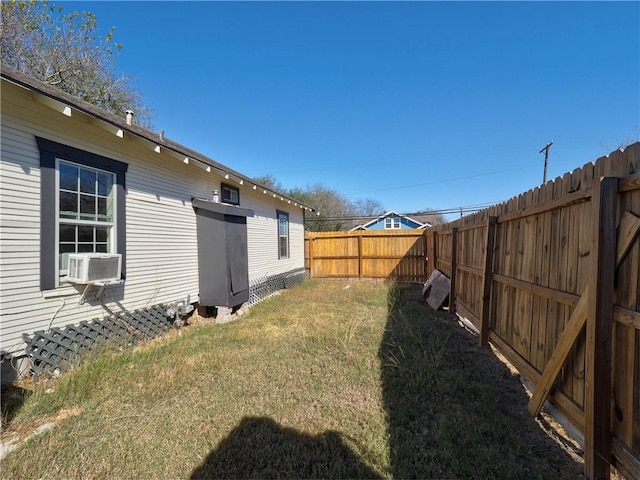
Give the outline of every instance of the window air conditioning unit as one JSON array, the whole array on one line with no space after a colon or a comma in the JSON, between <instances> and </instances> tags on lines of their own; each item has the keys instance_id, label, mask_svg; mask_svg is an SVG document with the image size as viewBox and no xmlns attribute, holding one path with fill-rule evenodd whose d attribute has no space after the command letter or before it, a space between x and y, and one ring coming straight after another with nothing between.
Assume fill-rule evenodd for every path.
<instances>
[{"instance_id":1,"label":"window air conditioning unit","mask_svg":"<svg viewBox=\"0 0 640 480\"><path fill-rule=\"evenodd\" d=\"M79 283L83 284L114 281L119 281L121 276L121 262L122 258L121 254L82 253L84 254L69 254L68 272L66 280L73 283Z\"/></svg>"}]
</instances>

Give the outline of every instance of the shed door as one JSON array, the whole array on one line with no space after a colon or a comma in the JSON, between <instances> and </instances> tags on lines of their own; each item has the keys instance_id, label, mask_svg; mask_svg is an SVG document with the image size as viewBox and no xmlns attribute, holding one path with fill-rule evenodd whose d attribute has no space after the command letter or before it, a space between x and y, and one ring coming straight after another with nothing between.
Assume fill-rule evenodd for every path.
<instances>
[{"instance_id":1,"label":"shed door","mask_svg":"<svg viewBox=\"0 0 640 480\"><path fill-rule=\"evenodd\" d=\"M234 296L249 289L248 272L248 252L247 241L246 218L237 216L225 215L225 239L229 279L230 283L230 291Z\"/></svg>"}]
</instances>

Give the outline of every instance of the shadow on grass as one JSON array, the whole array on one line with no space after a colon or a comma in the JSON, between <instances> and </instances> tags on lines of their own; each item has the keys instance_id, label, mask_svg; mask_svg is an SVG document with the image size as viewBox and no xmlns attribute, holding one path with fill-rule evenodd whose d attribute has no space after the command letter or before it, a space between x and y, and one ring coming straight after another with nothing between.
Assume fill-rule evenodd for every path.
<instances>
[{"instance_id":1,"label":"shadow on grass","mask_svg":"<svg viewBox=\"0 0 640 480\"><path fill-rule=\"evenodd\" d=\"M476 338L458 325L451 315L434 311L422 301L418 286L397 285L390 288L387 326L379 352L384 406L387 414L390 449L390 467L393 478L578 478L582 469L581 465L551 439L526 412L528 397L517 377L486 348L478 347Z\"/></svg>"},{"instance_id":2,"label":"shadow on grass","mask_svg":"<svg viewBox=\"0 0 640 480\"><path fill-rule=\"evenodd\" d=\"M378 479L379 475L359 460L357 455L344 443L343 438L339 433L331 431L315 436L308 435L290 428L282 427L271 419L262 417L246 417L240 423L219 445L191 475L191 479L217 478L243 478L297 478L357 478Z\"/></svg>"},{"instance_id":3,"label":"shadow on grass","mask_svg":"<svg viewBox=\"0 0 640 480\"><path fill-rule=\"evenodd\" d=\"M31 395L31 392L13 384L6 384L1 387L0 394L0 401L2 413L2 428L8 426L17 415L26 399Z\"/></svg>"}]
</instances>

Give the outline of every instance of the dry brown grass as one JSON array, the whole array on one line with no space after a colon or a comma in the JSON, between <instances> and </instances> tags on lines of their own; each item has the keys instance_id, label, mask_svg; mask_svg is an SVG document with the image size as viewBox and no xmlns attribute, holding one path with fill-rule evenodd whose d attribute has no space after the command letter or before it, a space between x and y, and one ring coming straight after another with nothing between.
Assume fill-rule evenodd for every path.
<instances>
[{"instance_id":1,"label":"dry brown grass","mask_svg":"<svg viewBox=\"0 0 640 480\"><path fill-rule=\"evenodd\" d=\"M486 349L478 349L473 338L444 315L435 313L419 301L415 287L402 287L374 282L341 282L311 281L255 306L247 317L224 326L200 324L187 328L182 336L155 342L145 348L97 356L55 382L38 386L12 414L9 429L45 421L71 408L76 414L60 421L54 429L32 439L2 461L2 478L504 478L577 478L582 467L549 439L526 413L526 396L517 378Z\"/></svg>"}]
</instances>

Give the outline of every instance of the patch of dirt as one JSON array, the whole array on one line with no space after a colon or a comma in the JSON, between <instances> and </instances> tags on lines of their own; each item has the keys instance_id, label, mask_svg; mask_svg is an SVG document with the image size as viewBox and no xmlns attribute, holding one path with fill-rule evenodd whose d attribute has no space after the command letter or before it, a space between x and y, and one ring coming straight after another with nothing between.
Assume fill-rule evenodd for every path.
<instances>
[{"instance_id":1,"label":"patch of dirt","mask_svg":"<svg viewBox=\"0 0 640 480\"><path fill-rule=\"evenodd\" d=\"M3 427L0 436L0 459L31 438L41 434L72 417L79 415L83 410L79 406L75 406L69 409L63 409L54 415L39 418L22 422L15 426L10 423L5 427L3 422ZM3 386L3 399L8 395L16 395L15 391L19 388L15 385L11 385L6 388Z\"/></svg>"}]
</instances>

